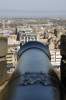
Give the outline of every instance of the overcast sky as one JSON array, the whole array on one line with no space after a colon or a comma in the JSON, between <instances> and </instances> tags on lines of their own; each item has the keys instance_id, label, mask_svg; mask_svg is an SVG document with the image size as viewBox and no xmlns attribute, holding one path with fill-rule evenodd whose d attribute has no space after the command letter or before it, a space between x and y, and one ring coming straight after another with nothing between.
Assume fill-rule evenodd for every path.
<instances>
[{"instance_id":1,"label":"overcast sky","mask_svg":"<svg viewBox=\"0 0 66 100\"><path fill-rule=\"evenodd\" d=\"M0 9L9 9L22 10L66 10L66 0L0 0Z\"/></svg>"}]
</instances>

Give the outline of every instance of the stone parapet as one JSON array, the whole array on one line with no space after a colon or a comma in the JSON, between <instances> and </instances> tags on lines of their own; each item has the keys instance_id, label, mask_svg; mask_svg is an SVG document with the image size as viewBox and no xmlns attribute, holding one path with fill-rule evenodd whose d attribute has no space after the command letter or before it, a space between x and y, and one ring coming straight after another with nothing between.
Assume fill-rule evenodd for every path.
<instances>
[{"instance_id":1,"label":"stone parapet","mask_svg":"<svg viewBox=\"0 0 66 100\"><path fill-rule=\"evenodd\" d=\"M4 58L0 58L0 85L1 85L6 81L7 69L7 64L6 57L2 57Z\"/></svg>"},{"instance_id":2,"label":"stone parapet","mask_svg":"<svg viewBox=\"0 0 66 100\"><path fill-rule=\"evenodd\" d=\"M66 59L63 59L62 57L61 62L61 80L62 84L66 87Z\"/></svg>"},{"instance_id":3,"label":"stone parapet","mask_svg":"<svg viewBox=\"0 0 66 100\"><path fill-rule=\"evenodd\" d=\"M2 57L6 56L8 48L7 50L8 47L7 42L7 37L5 36L0 35L0 57Z\"/></svg>"},{"instance_id":4,"label":"stone parapet","mask_svg":"<svg viewBox=\"0 0 66 100\"><path fill-rule=\"evenodd\" d=\"M61 38L60 51L60 52L62 56L61 63L61 68L60 66L61 70L61 80L62 84L66 87L66 35L62 35Z\"/></svg>"},{"instance_id":5,"label":"stone parapet","mask_svg":"<svg viewBox=\"0 0 66 100\"><path fill-rule=\"evenodd\" d=\"M2 35L0 35L0 86L3 85L6 80L7 70L7 61L6 57L8 49L7 41L7 37Z\"/></svg>"},{"instance_id":6,"label":"stone parapet","mask_svg":"<svg viewBox=\"0 0 66 100\"><path fill-rule=\"evenodd\" d=\"M66 35L61 35L61 39L60 50L61 55L66 56Z\"/></svg>"}]
</instances>

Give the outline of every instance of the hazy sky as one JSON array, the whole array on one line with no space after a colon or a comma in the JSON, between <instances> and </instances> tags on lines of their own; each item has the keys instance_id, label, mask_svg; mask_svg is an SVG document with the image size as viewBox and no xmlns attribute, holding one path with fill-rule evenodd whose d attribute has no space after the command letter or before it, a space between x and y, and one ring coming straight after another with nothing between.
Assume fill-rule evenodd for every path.
<instances>
[{"instance_id":1,"label":"hazy sky","mask_svg":"<svg viewBox=\"0 0 66 100\"><path fill-rule=\"evenodd\" d=\"M0 0L0 9L9 9L22 10L66 10L66 0Z\"/></svg>"}]
</instances>

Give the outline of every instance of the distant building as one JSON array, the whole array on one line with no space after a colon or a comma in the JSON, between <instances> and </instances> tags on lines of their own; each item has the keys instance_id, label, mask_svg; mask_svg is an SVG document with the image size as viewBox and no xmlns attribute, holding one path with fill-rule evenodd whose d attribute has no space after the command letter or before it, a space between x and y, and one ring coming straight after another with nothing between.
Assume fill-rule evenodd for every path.
<instances>
[{"instance_id":1,"label":"distant building","mask_svg":"<svg viewBox=\"0 0 66 100\"><path fill-rule=\"evenodd\" d=\"M15 40L16 38L14 34L13 36L15 37L9 36L8 39L8 53L6 57L7 57L7 68L10 72L10 70L13 71L14 70L17 63L17 53L20 48L20 42Z\"/></svg>"},{"instance_id":2,"label":"distant building","mask_svg":"<svg viewBox=\"0 0 66 100\"><path fill-rule=\"evenodd\" d=\"M24 33L20 33L20 41L22 44L22 45L30 41L37 41L37 33L33 33L27 32L29 33L26 32Z\"/></svg>"},{"instance_id":3,"label":"distant building","mask_svg":"<svg viewBox=\"0 0 66 100\"><path fill-rule=\"evenodd\" d=\"M14 62L15 63L14 55L8 48L8 53L6 57L7 59L7 70L10 70L11 68L15 68Z\"/></svg>"},{"instance_id":4,"label":"distant building","mask_svg":"<svg viewBox=\"0 0 66 100\"><path fill-rule=\"evenodd\" d=\"M11 39L16 40L17 40L17 35L10 35L11 37Z\"/></svg>"},{"instance_id":5,"label":"distant building","mask_svg":"<svg viewBox=\"0 0 66 100\"><path fill-rule=\"evenodd\" d=\"M60 65L62 56L60 54L60 50L58 49L54 50L50 50L51 58L51 64L54 65Z\"/></svg>"},{"instance_id":6,"label":"distant building","mask_svg":"<svg viewBox=\"0 0 66 100\"><path fill-rule=\"evenodd\" d=\"M49 45L49 50L54 50L55 49L55 45L52 41Z\"/></svg>"},{"instance_id":7,"label":"distant building","mask_svg":"<svg viewBox=\"0 0 66 100\"><path fill-rule=\"evenodd\" d=\"M45 45L47 45L48 41L48 39L39 39L37 40Z\"/></svg>"},{"instance_id":8,"label":"distant building","mask_svg":"<svg viewBox=\"0 0 66 100\"><path fill-rule=\"evenodd\" d=\"M12 46L8 47L8 53L6 57L7 59L7 70L9 70L13 69L14 70L17 64L17 47L14 48L13 46L11 47Z\"/></svg>"},{"instance_id":9,"label":"distant building","mask_svg":"<svg viewBox=\"0 0 66 100\"><path fill-rule=\"evenodd\" d=\"M12 40L14 39L9 39L8 42L8 50L9 48L12 53L18 52L20 46L20 42L18 41Z\"/></svg>"},{"instance_id":10,"label":"distant building","mask_svg":"<svg viewBox=\"0 0 66 100\"><path fill-rule=\"evenodd\" d=\"M21 27L17 27L17 32L33 32L33 29L31 27L23 26Z\"/></svg>"}]
</instances>

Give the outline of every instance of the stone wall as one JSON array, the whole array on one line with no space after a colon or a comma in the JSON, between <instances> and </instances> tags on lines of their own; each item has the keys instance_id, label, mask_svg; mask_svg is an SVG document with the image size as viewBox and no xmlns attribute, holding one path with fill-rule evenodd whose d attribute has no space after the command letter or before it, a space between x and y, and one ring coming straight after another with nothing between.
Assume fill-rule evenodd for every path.
<instances>
[{"instance_id":1,"label":"stone wall","mask_svg":"<svg viewBox=\"0 0 66 100\"><path fill-rule=\"evenodd\" d=\"M62 84L66 87L66 35L62 35L61 38L60 50L61 56L62 54L61 65L61 80Z\"/></svg>"},{"instance_id":2,"label":"stone wall","mask_svg":"<svg viewBox=\"0 0 66 100\"><path fill-rule=\"evenodd\" d=\"M61 35L61 43L60 48L61 50L60 51L61 55L66 57L66 35Z\"/></svg>"},{"instance_id":3,"label":"stone wall","mask_svg":"<svg viewBox=\"0 0 66 100\"><path fill-rule=\"evenodd\" d=\"M6 79L6 77L7 73L6 75L7 69L7 64L6 57L2 57L4 58L0 58L0 85L4 83Z\"/></svg>"},{"instance_id":4,"label":"stone wall","mask_svg":"<svg viewBox=\"0 0 66 100\"><path fill-rule=\"evenodd\" d=\"M8 48L7 42L7 38L4 36L0 35L0 57L6 56L7 52L7 46Z\"/></svg>"},{"instance_id":5,"label":"stone wall","mask_svg":"<svg viewBox=\"0 0 66 100\"><path fill-rule=\"evenodd\" d=\"M7 37L3 36L0 36L0 85L1 85L6 81L7 69L7 62L6 58L7 52Z\"/></svg>"}]
</instances>

